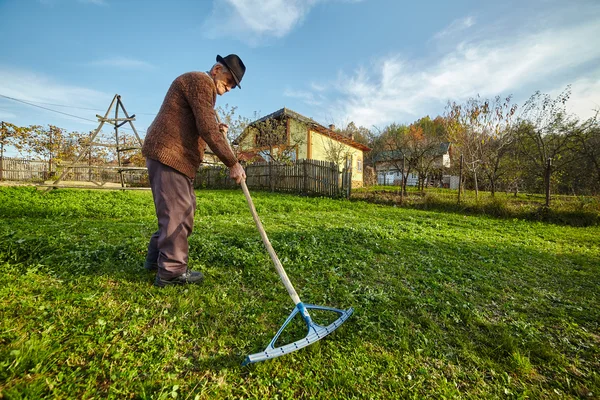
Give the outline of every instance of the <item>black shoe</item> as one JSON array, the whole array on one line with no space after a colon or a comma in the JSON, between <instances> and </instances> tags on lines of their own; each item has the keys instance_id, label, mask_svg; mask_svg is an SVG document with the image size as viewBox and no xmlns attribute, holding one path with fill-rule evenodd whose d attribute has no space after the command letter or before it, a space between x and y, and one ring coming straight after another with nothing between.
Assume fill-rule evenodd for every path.
<instances>
[{"instance_id":1,"label":"black shoe","mask_svg":"<svg viewBox=\"0 0 600 400\"><path fill-rule=\"evenodd\" d=\"M152 263L146 260L144 264L144 269L149 272L156 272L158 269L158 264L156 263Z\"/></svg>"},{"instance_id":2,"label":"black shoe","mask_svg":"<svg viewBox=\"0 0 600 400\"><path fill-rule=\"evenodd\" d=\"M174 278L168 280L160 278L157 273L155 280L154 285L158 287L164 287L168 285L174 285L195 284L200 283L204 277L202 273L197 271L188 270L184 273Z\"/></svg>"}]
</instances>

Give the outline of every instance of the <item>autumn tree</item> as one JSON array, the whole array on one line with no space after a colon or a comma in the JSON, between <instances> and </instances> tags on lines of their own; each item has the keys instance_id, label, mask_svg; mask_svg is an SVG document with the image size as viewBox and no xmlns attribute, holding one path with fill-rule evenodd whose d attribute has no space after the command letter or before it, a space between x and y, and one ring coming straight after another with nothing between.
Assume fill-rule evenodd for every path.
<instances>
[{"instance_id":1,"label":"autumn tree","mask_svg":"<svg viewBox=\"0 0 600 400\"><path fill-rule=\"evenodd\" d=\"M52 175L55 164L59 163L64 157L63 148L64 142L65 130L53 125L48 125L47 127L41 126L30 126L31 132L27 145L28 150L43 159L48 161L48 172Z\"/></svg>"},{"instance_id":2,"label":"autumn tree","mask_svg":"<svg viewBox=\"0 0 600 400\"><path fill-rule=\"evenodd\" d=\"M515 138L513 134L513 119L517 106L511 103L512 97L502 98L498 96L492 99L483 99L478 96L469 99L464 103L449 102L446 109L446 115L447 127L451 140L464 156L466 164L473 178L477 198L479 193L479 179L478 175L480 171L488 179L492 197L495 194L499 180L505 171L502 161L506 157Z\"/></svg>"},{"instance_id":3,"label":"autumn tree","mask_svg":"<svg viewBox=\"0 0 600 400\"><path fill-rule=\"evenodd\" d=\"M25 147L31 131L30 128L17 126L8 122L2 121L0 127L0 180L3 180L3 166L5 147L11 146L20 152Z\"/></svg>"}]
</instances>

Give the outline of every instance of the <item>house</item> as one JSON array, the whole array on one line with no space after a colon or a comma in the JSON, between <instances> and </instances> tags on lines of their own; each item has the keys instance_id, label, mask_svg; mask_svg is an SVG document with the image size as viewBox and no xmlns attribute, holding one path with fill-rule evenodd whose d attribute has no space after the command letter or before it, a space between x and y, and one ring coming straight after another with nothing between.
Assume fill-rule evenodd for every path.
<instances>
[{"instance_id":1,"label":"house","mask_svg":"<svg viewBox=\"0 0 600 400\"><path fill-rule=\"evenodd\" d=\"M308 159L335 162L341 173L344 168L352 168L352 187L363 187L364 153L372 150L367 146L356 141L352 138L335 131L334 124L327 127L321 125L312 119L304 116L287 108L282 108L251 123L233 143L238 146L238 154L250 161L270 161L274 159L286 159L291 160ZM274 123L269 129L264 128L269 122Z\"/></svg>"},{"instance_id":2,"label":"house","mask_svg":"<svg viewBox=\"0 0 600 400\"><path fill-rule=\"evenodd\" d=\"M411 158L410 150L399 150L381 152L374 157L373 161L377 175L377 182L381 185L399 185L402 180L402 169L404 158L406 158L404 165L406 169L413 171L407 175L407 186L416 186L418 183L419 176L414 167L409 166ZM445 186L450 186L450 177L442 174L444 169L450 168L451 152L451 143L447 142L442 142L431 151L425 153L426 162L431 162L430 171L436 171L437 178L430 179L428 183L432 183L437 180L437 184Z\"/></svg>"}]
</instances>

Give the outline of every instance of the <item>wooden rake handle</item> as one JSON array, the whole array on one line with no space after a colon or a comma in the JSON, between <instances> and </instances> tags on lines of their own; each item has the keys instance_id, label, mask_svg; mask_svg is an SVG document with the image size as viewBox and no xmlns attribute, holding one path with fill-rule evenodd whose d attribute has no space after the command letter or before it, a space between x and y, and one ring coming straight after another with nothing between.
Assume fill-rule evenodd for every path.
<instances>
[{"instance_id":1,"label":"wooden rake handle","mask_svg":"<svg viewBox=\"0 0 600 400\"><path fill-rule=\"evenodd\" d=\"M282 265L269 240L259 218L250 195L245 181L241 180L241 186L254 220L263 242L270 256L281 279L290 296L296 305L301 302L300 298L291 283Z\"/></svg>"},{"instance_id":2,"label":"wooden rake handle","mask_svg":"<svg viewBox=\"0 0 600 400\"><path fill-rule=\"evenodd\" d=\"M259 218L244 179L241 182L241 186L254 220L263 242L266 248L284 285L293 301L295 305L302 303L297 293L291 283L282 265L269 240ZM218 112L215 112L216 120L220 125L221 121ZM228 140L226 140L227 144L230 146Z\"/></svg>"}]
</instances>

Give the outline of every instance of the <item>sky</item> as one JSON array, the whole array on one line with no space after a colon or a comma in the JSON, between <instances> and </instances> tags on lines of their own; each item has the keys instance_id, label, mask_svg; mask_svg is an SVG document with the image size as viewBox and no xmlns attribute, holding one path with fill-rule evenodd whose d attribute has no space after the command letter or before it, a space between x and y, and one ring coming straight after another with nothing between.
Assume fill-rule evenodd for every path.
<instances>
[{"instance_id":1,"label":"sky","mask_svg":"<svg viewBox=\"0 0 600 400\"><path fill-rule=\"evenodd\" d=\"M325 125L343 126L351 122L380 132L388 123L410 123L422 117L443 115L448 101L461 102L478 95L484 98L512 96L512 101L520 106L537 91L556 97L570 85L571 96L566 109L584 120L600 108L600 0L521 0L517 1L425 0L417 1L379 0L0 0L0 119L20 126L52 124L71 131L90 132L99 125L95 114L104 114L115 94L119 94L128 113L137 115L134 124L142 137L158 111L168 87L177 76L188 71L208 71L218 55L239 54L247 68L241 87L217 98L217 106L236 106L236 114L249 118L266 115L285 106Z\"/></svg>"}]
</instances>

